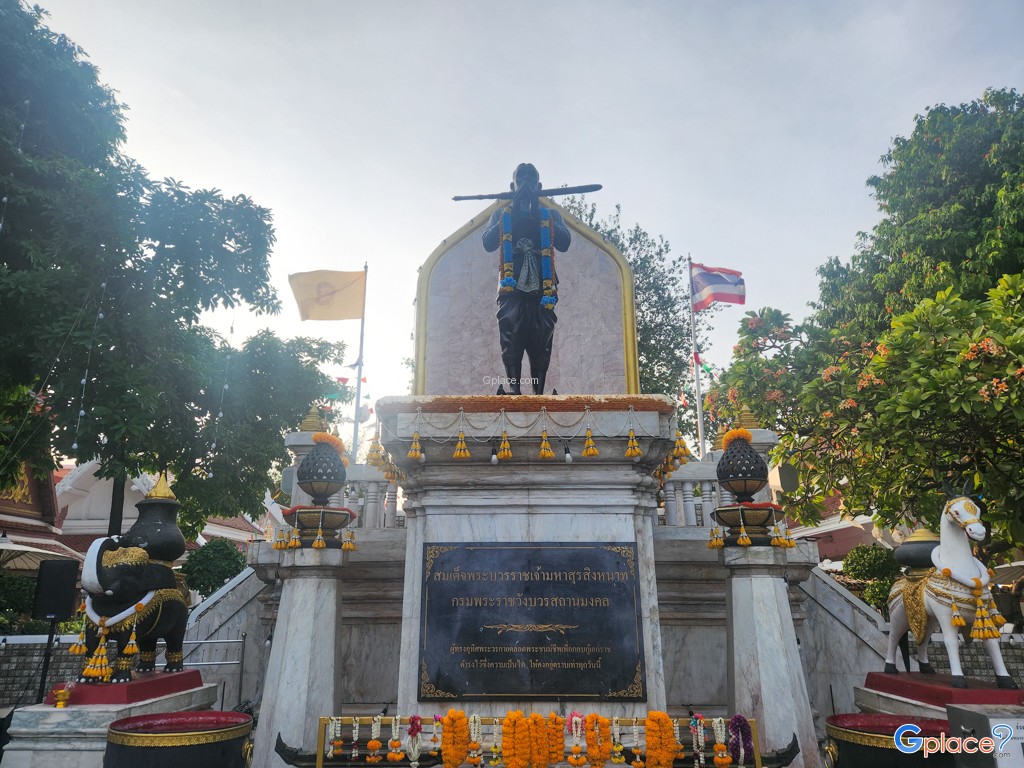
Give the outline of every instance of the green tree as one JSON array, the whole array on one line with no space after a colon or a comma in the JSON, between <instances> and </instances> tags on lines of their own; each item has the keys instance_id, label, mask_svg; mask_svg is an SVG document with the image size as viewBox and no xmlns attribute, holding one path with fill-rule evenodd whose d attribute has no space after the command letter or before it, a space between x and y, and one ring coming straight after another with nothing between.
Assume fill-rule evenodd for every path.
<instances>
[{"instance_id":1,"label":"green tree","mask_svg":"<svg viewBox=\"0 0 1024 768\"><path fill-rule=\"evenodd\" d=\"M599 220L596 204L571 195L563 205L567 211L601 235L624 255L634 272L638 357L641 392L649 394L667 394L676 401L692 382L691 362L693 358L688 307L690 287L683 256L672 256L671 245L661 236L653 236L638 225L628 228L621 222L621 207L616 205L614 213ZM696 411L691 408L678 408L680 428L684 433L696 439ZM697 336L699 346L706 340L709 311L704 311L697 317Z\"/></svg>"},{"instance_id":2,"label":"green tree","mask_svg":"<svg viewBox=\"0 0 1024 768\"><path fill-rule=\"evenodd\" d=\"M0 301L6 320L0 327L0 487L12 484L24 461L37 471L47 471L59 455L101 460L101 476L115 479L109 532L118 533L125 479L139 472L169 469L178 479L184 528L196 531L207 514L259 513L272 463L284 460L280 432L295 425L332 383L318 371L318 363L340 360L344 346L303 338L284 343L265 332L236 350L199 322L202 311L242 304L259 313L275 313L280 305L267 279L274 234L270 212L242 195L229 197L216 190L193 190L176 180L155 181L119 150L124 139L123 110L76 45L45 27L40 10L27 10L16 0L0 0L0 194L4 219L0 231Z\"/></svg>"},{"instance_id":3,"label":"green tree","mask_svg":"<svg viewBox=\"0 0 1024 768\"><path fill-rule=\"evenodd\" d=\"M938 106L919 116L910 139L898 138L884 159L888 172L869 180L884 216L848 266L831 259L821 270L821 293L812 318L795 327L788 316L769 308L746 314L731 367L709 399L711 408L728 420L742 402L782 433L778 456L799 466L802 486L792 501L805 520L814 520L826 495L841 494L845 507L874 513L885 524L925 521L933 527L942 505L942 483L972 478L988 504L987 519L1004 545L1023 543L1021 451L1016 438L1024 421L1024 341L1019 330L1024 244L1024 103L1014 91L988 91L980 101L954 107Z\"/></svg>"},{"instance_id":4,"label":"green tree","mask_svg":"<svg viewBox=\"0 0 1024 768\"><path fill-rule=\"evenodd\" d=\"M197 550L193 551L181 567L187 587L199 593L204 599L221 587L245 568L246 560L245 554L230 541L223 539L214 539Z\"/></svg>"}]
</instances>

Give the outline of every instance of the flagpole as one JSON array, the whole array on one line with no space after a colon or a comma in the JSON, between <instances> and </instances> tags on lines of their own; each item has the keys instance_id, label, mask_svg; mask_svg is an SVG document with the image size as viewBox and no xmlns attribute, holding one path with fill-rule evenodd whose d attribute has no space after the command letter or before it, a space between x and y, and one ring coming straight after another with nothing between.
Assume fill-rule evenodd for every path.
<instances>
[{"instance_id":1,"label":"flagpole","mask_svg":"<svg viewBox=\"0 0 1024 768\"><path fill-rule=\"evenodd\" d=\"M357 462L357 457L359 430L359 421L361 401L361 385L363 377L363 360L366 305L366 287L368 279L368 262L364 262L364 290L360 329L359 348L357 360L357 377L355 397L353 436L351 451L351 462L354 466Z\"/></svg>"},{"instance_id":2,"label":"flagpole","mask_svg":"<svg viewBox=\"0 0 1024 768\"><path fill-rule=\"evenodd\" d=\"M700 367L695 324L695 314L693 304L692 256L688 253L687 258L689 286L689 312L691 332L691 345L695 383L695 391L697 422L698 444L698 457L703 461L704 455L704 446L703 401L701 389Z\"/></svg>"}]
</instances>

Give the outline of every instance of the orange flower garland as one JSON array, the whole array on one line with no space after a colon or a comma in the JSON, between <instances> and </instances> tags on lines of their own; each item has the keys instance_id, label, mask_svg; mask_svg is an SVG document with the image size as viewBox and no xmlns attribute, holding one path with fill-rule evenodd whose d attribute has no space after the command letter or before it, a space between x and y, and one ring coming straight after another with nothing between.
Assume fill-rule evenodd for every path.
<instances>
[{"instance_id":1,"label":"orange flower garland","mask_svg":"<svg viewBox=\"0 0 1024 768\"><path fill-rule=\"evenodd\" d=\"M380 740L381 716L378 715L373 718L371 725L371 737L368 741L366 746L368 753L365 758L366 762L371 763L380 763L384 758L378 753L383 745Z\"/></svg>"},{"instance_id":2,"label":"orange flower garland","mask_svg":"<svg viewBox=\"0 0 1024 768\"><path fill-rule=\"evenodd\" d=\"M649 711L645 722L646 742L646 757L648 768L671 768L677 750L673 730L672 721L665 712L657 711Z\"/></svg>"},{"instance_id":3,"label":"orange flower garland","mask_svg":"<svg viewBox=\"0 0 1024 768\"><path fill-rule=\"evenodd\" d=\"M585 720L585 737L587 748L587 758L592 768L601 768L611 759L612 743L610 721L606 718L593 713L588 715Z\"/></svg>"},{"instance_id":4,"label":"orange flower garland","mask_svg":"<svg viewBox=\"0 0 1024 768\"><path fill-rule=\"evenodd\" d=\"M502 724L502 751L506 768L527 768L531 758L530 731L529 721L525 719L522 710L515 710L508 713Z\"/></svg>"},{"instance_id":5,"label":"orange flower garland","mask_svg":"<svg viewBox=\"0 0 1024 768\"><path fill-rule=\"evenodd\" d=\"M547 723L544 717L537 713L532 713L529 718L529 724L531 739L531 755L530 762L533 768L548 768L550 753L548 746L548 730Z\"/></svg>"},{"instance_id":6,"label":"orange flower garland","mask_svg":"<svg viewBox=\"0 0 1024 768\"><path fill-rule=\"evenodd\" d=\"M567 760L573 768L581 768L587 764L587 759L583 752L583 748L581 745L584 735L584 718L580 713L573 711L569 716L569 729L572 736L572 742Z\"/></svg>"},{"instance_id":7,"label":"orange flower garland","mask_svg":"<svg viewBox=\"0 0 1024 768\"><path fill-rule=\"evenodd\" d=\"M564 760L565 750L564 732L565 720L556 713L552 711L549 715L547 721L547 743L549 752L548 763L551 765L556 765Z\"/></svg>"},{"instance_id":8,"label":"orange flower garland","mask_svg":"<svg viewBox=\"0 0 1024 768\"><path fill-rule=\"evenodd\" d=\"M317 432L313 434L312 439L314 443L325 443L331 445L341 457L346 451L346 447L343 441L338 437L326 432Z\"/></svg>"},{"instance_id":9,"label":"orange flower garland","mask_svg":"<svg viewBox=\"0 0 1024 768\"><path fill-rule=\"evenodd\" d=\"M445 768L457 768L465 761L469 751L469 734L468 719L464 711L460 710L450 709L442 722L441 749L442 757Z\"/></svg>"}]
</instances>

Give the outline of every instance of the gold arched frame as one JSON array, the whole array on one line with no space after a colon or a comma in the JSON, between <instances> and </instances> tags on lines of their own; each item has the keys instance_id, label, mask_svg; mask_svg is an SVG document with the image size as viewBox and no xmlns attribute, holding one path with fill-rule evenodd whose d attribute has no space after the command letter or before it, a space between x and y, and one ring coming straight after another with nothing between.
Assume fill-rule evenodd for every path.
<instances>
[{"instance_id":1,"label":"gold arched frame","mask_svg":"<svg viewBox=\"0 0 1024 768\"><path fill-rule=\"evenodd\" d=\"M621 280L622 305L621 309L625 360L626 394L639 394L639 375L635 312L635 287L632 270L624 255L613 245L581 221L548 198L541 198L543 204L559 211L573 231L588 241L611 258L618 268ZM459 244L490 219L491 214L500 206L496 201L442 242L430 255L420 269L417 285L416 304L416 334L414 395L424 395L426 387L426 328L430 279L433 271L443 254Z\"/></svg>"}]
</instances>

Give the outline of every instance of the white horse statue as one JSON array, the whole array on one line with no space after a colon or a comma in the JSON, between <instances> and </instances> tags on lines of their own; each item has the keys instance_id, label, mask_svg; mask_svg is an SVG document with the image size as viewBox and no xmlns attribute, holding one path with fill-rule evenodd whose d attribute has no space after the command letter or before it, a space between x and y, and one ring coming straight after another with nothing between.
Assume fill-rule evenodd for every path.
<instances>
[{"instance_id":1,"label":"white horse statue","mask_svg":"<svg viewBox=\"0 0 1024 768\"><path fill-rule=\"evenodd\" d=\"M940 542L930 554L934 567L924 575L907 575L896 581L889 595L890 631L885 667L885 673L896 674L896 649L909 629L913 633L918 646L917 656L921 673L935 674L928 660L928 639L936 629L940 630L948 653L953 687L967 688L959 656L958 631L972 621L971 638L982 640L991 659L999 688L1014 689L1018 687L1008 672L1002 658L997 626L1006 622L998 613L991 592L989 570L972 554L971 543L984 540L986 530L979 517L979 509L969 497L969 486L959 497L947 491L949 497L941 517Z\"/></svg>"}]
</instances>

